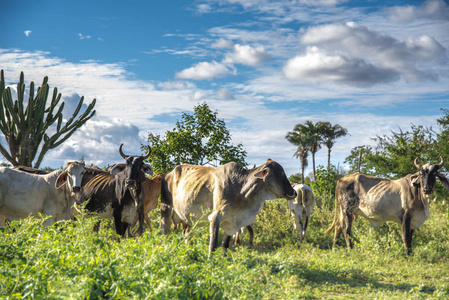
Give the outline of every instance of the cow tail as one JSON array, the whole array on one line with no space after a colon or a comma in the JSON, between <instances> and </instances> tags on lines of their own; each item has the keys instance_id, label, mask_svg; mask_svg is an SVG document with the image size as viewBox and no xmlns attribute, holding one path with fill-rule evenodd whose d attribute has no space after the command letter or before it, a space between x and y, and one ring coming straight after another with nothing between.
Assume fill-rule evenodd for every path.
<instances>
[{"instance_id":1,"label":"cow tail","mask_svg":"<svg viewBox=\"0 0 449 300\"><path fill-rule=\"evenodd\" d=\"M340 226L342 226L338 223L340 223L339 212L340 205L341 205L338 200L338 193L336 193L335 197L335 201L334 210L335 214L333 222L329 228L326 231L324 235L325 238L330 232L334 230L335 227Z\"/></svg>"},{"instance_id":2,"label":"cow tail","mask_svg":"<svg viewBox=\"0 0 449 300\"><path fill-rule=\"evenodd\" d=\"M162 178L161 189L161 219L160 223L161 227L161 233L166 235L169 234L171 225L171 224L172 202L169 193L168 188L168 184L164 177Z\"/></svg>"}]
</instances>

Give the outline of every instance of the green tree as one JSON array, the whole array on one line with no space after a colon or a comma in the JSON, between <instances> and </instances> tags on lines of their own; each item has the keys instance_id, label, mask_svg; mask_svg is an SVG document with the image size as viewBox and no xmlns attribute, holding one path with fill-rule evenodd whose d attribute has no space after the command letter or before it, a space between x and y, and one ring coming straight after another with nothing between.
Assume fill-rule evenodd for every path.
<instances>
[{"instance_id":1,"label":"green tree","mask_svg":"<svg viewBox=\"0 0 449 300\"><path fill-rule=\"evenodd\" d=\"M218 112L212 112L206 103L194 107L193 114L182 113L181 121L177 121L175 128L171 131L167 131L164 137L151 133L148 136L148 140L151 144L152 148L151 160L155 171L165 173L171 170L177 165L185 163L196 165L203 165L207 164L216 165L221 165L233 161L238 163L243 166L248 165L245 161L246 153L241 143L236 146L231 144L231 136L224 121L218 118Z\"/></svg>"},{"instance_id":2,"label":"green tree","mask_svg":"<svg viewBox=\"0 0 449 300\"><path fill-rule=\"evenodd\" d=\"M369 146L356 147L351 151L351 155L346 158L344 162L349 162L351 171L356 170L356 162L361 150L363 151L362 158L362 172L386 178L397 179L417 171L413 161L418 156L420 163L430 162L439 163L439 156L436 152L437 146L437 135L432 128L412 125L411 130L404 132L400 127L398 132L392 131L390 135L377 136L374 140L377 144L372 150Z\"/></svg>"},{"instance_id":3,"label":"green tree","mask_svg":"<svg viewBox=\"0 0 449 300\"><path fill-rule=\"evenodd\" d=\"M312 139L306 132L300 132L295 130L287 133L286 138L289 142L297 146L297 148L293 156L300 159L301 169L301 183L304 184L305 174L305 169L308 165L308 158L310 147L311 147Z\"/></svg>"},{"instance_id":4,"label":"green tree","mask_svg":"<svg viewBox=\"0 0 449 300\"><path fill-rule=\"evenodd\" d=\"M373 151L371 146L357 146L352 149L349 156L345 158L344 163L349 165L349 173L360 172L366 174L373 174L373 166L371 162L371 156L373 155Z\"/></svg>"},{"instance_id":5,"label":"green tree","mask_svg":"<svg viewBox=\"0 0 449 300\"><path fill-rule=\"evenodd\" d=\"M95 98L88 106L84 112L77 117L83 105L84 97L81 98L75 111L70 119L63 124L63 117L62 113L64 106L64 101L58 106L62 94L57 92L57 88L54 88L50 105L46 107L50 88L48 84L48 77L44 77L42 86L38 88L35 96L34 82L30 82L29 98L25 108L25 90L24 75L22 71L19 82L17 86L17 100L13 101L11 91L9 87L5 88L5 83L3 70L1 70L0 87L0 129L6 140L9 146L9 151L0 144L0 153L14 166L23 165L31 167L37 155L37 160L34 164L34 169L39 167L45 155L48 151L57 147L67 140L72 134L89 120L95 113L94 107L96 102ZM50 136L46 133L52 132ZM52 125L56 122L56 126Z\"/></svg>"},{"instance_id":6,"label":"green tree","mask_svg":"<svg viewBox=\"0 0 449 300\"><path fill-rule=\"evenodd\" d=\"M291 143L299 147L294 155L299 158L303 157L307 158L308 153L310 152L312 156L313 173L314 179L316 174L315 161L315 155L317 151L321 148L322 139L322 135L324 131L324 127L322 122L318 122L315 124L311 121L307 121L303 124L297 124L294 128L292 132L287 132L286 139ZM301 161L303 171L306 165Z\"/></svg>"},{"instance_id":7,"label":"green tree","mask_svg":"<svg viewBox=\"0 0 449 300\"><path fill-rule=\"evenodd\" d=\"M322 142L328 149L328 166L330 166L331 150L334 145L336 141L336 139L346 136L348 134L348 130L344 128L338 124L333 125L329 122L319 122L318 127L320 128L321 132L321 138Z\"/></svg>"}]
</instances>

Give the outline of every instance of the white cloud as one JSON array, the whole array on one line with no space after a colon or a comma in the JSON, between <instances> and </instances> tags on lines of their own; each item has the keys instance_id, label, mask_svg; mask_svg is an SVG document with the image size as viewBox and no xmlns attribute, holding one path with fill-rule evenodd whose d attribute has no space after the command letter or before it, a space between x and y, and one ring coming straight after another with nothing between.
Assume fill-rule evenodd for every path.
<instances>
[{"instance_id":1,"label":"white cloud","mask_svg":"<svg viewBox=\"0 0 449 300\"><path fill-rule=\"evenodd\" d=\"M193 83L185 81L168 81L164 82L160 82L158 85L158 87L164 90L185 90L194 89L197 87Z\"/></svg>"},{"instance_id":2,"label":"white cloud","mask_svg":"<svg viewBox=\"0 0 449 300\"><path fill-rule=\"evenodd\" d=\"M216 91L215 96L217 99L224 100L234 100L234 95L228 89L224 88L221 88Z\"/></svg>"},{"instance_id":3,"label":"white cloud","mask_svg":"<svg viewBox=\"0 0 449 300\"><path fill-rule=\"evenodd\" d=\"M234 45L234 43L232 41L221 38L220 38L211 45L212 48L222 49L224 48L228 49L232 49Z\"/></svg>"},{"instance_id":4,"label":"white cloud","mask_svg":"<svg viewBox=\"0 0 449 300\"><path fill-rule=\"evenodd\" d=\"M204 80L210 80L215 78L219 78L236 73L230 69L225 65L214 61L211 62L202 62L198 63L187 69L182 70L175 75L175 77L181 79Z\"/></svg>"},{"instance_id":5,"label":"white cloud","mask_svg":"<svg viewBox=\"0 0 449 300\"><path fill-rule=\"evenodd\" d=\"M302 43L310 46L305 54L301 54L290 60L284 68L285 75L290 78L302 78L309 75L308 80L315 81L328 80L356 86L369 86L384 82L399 80L398 75L408 81L437 80L438 76L435 68L441 63L447 62L446 49L433 38L425 35L416 38L410 37L402 41L396 39L390 36L372 31L364 26L360 26L352 22L322 25L309 28L300 39Z\"/></svg>"},{"instance_id":6,"label":"white cloud","mask_svg":"<svg viewBox=\"0 0 449 300\"><path fill-rule=\"evenodd\" d=\"M348 1L346 0L298 0L299 3L311 6L335 6Z\"/></svg>"},{"instance_id":7,"label":"white cloud","mask_svg":"<svg viewBox=\"0 0 449 300\"><path fill-rule=\"evenodd\" d=\"M253 47L248 45L243 45L235 44L233 53L228 53L223 61L223 62L233 64L241 64L249 66L254 66L259 64L265 60L269 58L266 52L264 47L262 46Z\"/></svg>"},{"instance_id":8,"label":"white cloud","mask_svg":"<svg viewBox=\"0 0 449 300\"><path fill-rule=\"evenodd\" d=\"M289 60L283 68L284 77L291 79L299 79L314 82L320 82L324 81L347 84L352 86L361 87L371 86L379 83L392 81L398 79L398 74L394 70L385 68L379 68L360 59L349 58L344 56L334 55L328 55L322 52L316 46L308 49L306 55L299 55Z\"/></svg>"},{"instance_id":9,"label":"white cloud","mask_svg":"<svg viewBox=\"0 0 449 300\"><path fill-rule=\"evenodd\" d=\"M89 35L85 36L81 33L78 33L78 37L79 36L81 40L85 39L89 39L92 37Z\"/></svg>"},{"instance_id":10,"label":"white cloud","mask_svg":"<svg viewBox=\"0 0 449 300\"><path fill-rule=\"evenodd\" d=\"M389 17L392 21L408 23L420 19L445 20L449 20L449 6L442 0L430 0L425 2L419 6L408 5L402 6L395 6L388 9Z\"/></svg>"},{"instance_id":11,"label":"white cloud","mask_svg":"<svg viewBox=\"0 0 449 300\"><path fill-rule=\"evenodd\" d=\"M32 32L31 30L27 30L23 32L25 33L24 34L28 37L29 37Z\"/></svg>"}]
</instances>

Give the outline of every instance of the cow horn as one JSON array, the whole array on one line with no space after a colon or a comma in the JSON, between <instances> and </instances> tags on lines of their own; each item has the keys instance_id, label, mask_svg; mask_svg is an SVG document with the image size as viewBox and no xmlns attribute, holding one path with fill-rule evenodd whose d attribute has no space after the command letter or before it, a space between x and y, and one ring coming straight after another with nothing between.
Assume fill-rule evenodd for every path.
<instances>
[{"instance_id":1,"label":"cow horn","mask_svg":"<svg viewBox=\"0 0 449 300\"><path fill-rule=\"evenodd\" d=\"M122 143L119 148L119 153L122 157L123 158L126 160L129 156L127 156L123 153L122 149L123 143Z\"/></svg>"},{"instance_id":2,"label":"cow horn","mask_svg":"<svg viewBox=\"0 0 449 300\"><path fill-rule=\"evenodd\" d=\"M418 157L416 157L414 161L415 166L419 169L422 167L420 166L422 165L418 164L417 160L418 162Z\"/></svg>"},{"instance_id":3,"label":"cow horn","mask_svg":"<svg viewBox=\"0 0 449 300\"><path fill-rule=\"evenodd\" d=\"M149 146L147 146L148 150L147 154L144 156L142 156L143 160L145 160L149 158L152 151L151 147Z\"/></svg>"},{"instance_id":4,"label":"cow horn","mask_svg":"<svg viewBox=\"0 0 449 300\"><path fill-rule=\"evenodd\" d=\"M444 163L444 160L442 156L440 156L440 163L437 165L439 169L440 168L443 167Z\"/></svg>"}]
</instances>

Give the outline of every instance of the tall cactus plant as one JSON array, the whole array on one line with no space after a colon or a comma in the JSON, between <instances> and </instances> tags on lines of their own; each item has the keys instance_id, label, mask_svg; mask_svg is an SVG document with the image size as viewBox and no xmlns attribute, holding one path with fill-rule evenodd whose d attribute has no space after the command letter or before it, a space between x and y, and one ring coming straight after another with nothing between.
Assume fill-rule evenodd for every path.
<instances>
[{"instance_id":1,"label":"tall cactus plant","mask_svg":"<svg viewBox=\"0 0 449 300\"><path fill-rule=\"evenodd\" d=\"M25 85L23 72L21 72L19 82L17 86L17 100L13 101L10 88L5 88L5 83L3 70L1 70L0 81L0 129L4 136L9 146L9 152L0 142L0 153L14 166L20 165L31 166L37 155L37 160L34 164L35 169L39 167L45 155L49 150L57 147L69 138L74 132L88 121L95 113L94 107L96 102L96 98L91 102L83 113L77 117L83 104L84 97L81 98L75 111L70 119L63 124L63 117L62 113L64 106L64 101L58 106L61 96L56 87L53 90L52 98L48 107L46 107L50 88L48 84L48 77L44 77L42 86L38 88L35 96L34 82L30 82L29 96L28 103L24 103ZM50 137L47 132L51 125L52 127L50 131L54 132Z\"/></svg>"}]
</instances>

